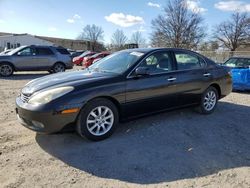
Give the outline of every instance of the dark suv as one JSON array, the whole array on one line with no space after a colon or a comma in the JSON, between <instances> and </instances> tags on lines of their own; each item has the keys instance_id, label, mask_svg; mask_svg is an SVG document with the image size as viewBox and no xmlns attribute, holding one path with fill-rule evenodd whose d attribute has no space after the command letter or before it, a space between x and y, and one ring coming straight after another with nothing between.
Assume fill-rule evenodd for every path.
<instances>
[{"instance_id":1,"label":"dark suv","mask_svg":"<svg viewBox=\"0 0 250 188\"><path fill-rule=\"evenodd\" d=\"M51 73L63 72L67 69L71 69L73 66L71 57L69 52L65 48L52 46L44 46L33 45L29 46L22 46L11 51L6 54L0 56L0 76L8 76L12 75L14 71L48 71Z\"/></svg>"}]
</instances>

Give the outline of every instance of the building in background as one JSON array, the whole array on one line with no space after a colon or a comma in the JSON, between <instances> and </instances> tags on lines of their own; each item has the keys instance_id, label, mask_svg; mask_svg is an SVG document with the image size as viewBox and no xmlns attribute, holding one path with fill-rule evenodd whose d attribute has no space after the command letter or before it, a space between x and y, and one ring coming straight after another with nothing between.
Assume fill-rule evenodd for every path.
<instances>
[{"instance_id":1,"label":"building in background","mask_svg":"<svg viewBox=\"0 0 250 188\"><path fill-rule=\"evenodd\" d=\"M24 34L0 33L0 52L6 49L11 49L26 45L50 45L61 46L68 49L77 50L87 50L91 49L91 44L93 44L89 41L78 40L50 37L31 35L26 33ZM104 45L100 44L100 51L102 50L103 46Z\"/></svg>"}]
</instances>

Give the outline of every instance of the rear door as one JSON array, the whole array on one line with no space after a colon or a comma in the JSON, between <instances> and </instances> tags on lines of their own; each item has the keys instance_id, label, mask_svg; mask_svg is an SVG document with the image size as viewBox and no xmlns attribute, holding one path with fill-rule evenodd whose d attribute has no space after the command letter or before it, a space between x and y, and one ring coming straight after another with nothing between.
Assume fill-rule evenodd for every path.
<instances>
[{"instance_id":1,"label":"rear door","mask_svg":"<svg viewBox=\"0 0 250 188\"><path fill-rule=\"evenodd\" d=\"M158 51L149 55L128 75L126 83L126 109L125 111L127 116L137 116L141 114L150 113L168 108L171 108L176 106L178 99L176 93L176 75L175 68L171 54L169 51ZM147 68L148 70L148 75L140 76L136 76L135 73L136 69L140 67Z\"/></svg>"},{"instance_id":2,"label":"rear door","mask_svg":"<svg viewBox=\"0 0 250 188\"><path fill-rule=\"evenodd\" d=\"M47 47L37 47L35 48L36 50L36 55L34 56L33 63L34 69L41 69L45 70L51 67L55 62L55 55L51 49Z\"/></svg>"},{"instance_id":3,"label":"rear door","mask_svg":"<svg viewBox=\"0 0 250 188\"><path fill-rule=\"evenodd\" d=\"M185 50L174 50L173 53L174 53L174 57L177 67L177 74L176 76L178 80L175 81L179 83L178 84L177 91L179 100L178 101L181 106L183 106L198 103L200 100L201 95L207 87L212 77L211 73L206 68L206 62L200 57L196 54Z\"/></svg>"}]
</instances>

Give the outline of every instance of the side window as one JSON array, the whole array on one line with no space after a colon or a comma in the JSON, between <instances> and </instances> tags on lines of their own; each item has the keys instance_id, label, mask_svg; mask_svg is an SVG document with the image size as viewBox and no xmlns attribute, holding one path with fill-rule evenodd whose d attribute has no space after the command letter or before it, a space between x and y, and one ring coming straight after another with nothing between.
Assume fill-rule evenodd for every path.
<instances>
[{"instance_id":1,"label":"side window","mask_svg":"<svg viewBox=\"0 0 250 188\"><path fill-rule=\"evenodd\" d=\"M36 48L37 55L53 55L53 51L52 53L51 49L47 48Z\"/></svg>"},{"instance_id":2,"label":"side window","mask_svg":"<svg viewBox=\"0 0 250 188\"><path fill-rule=\"evenodd\" d=\"M197 69L205 66L205 62L198 57L194 55L188 53L182 52L175 52L175 56L177 64L178 70L196 69Z\"/></svg>"},{"instance_id":3,"label":"side window","mask_svg":"<svg viewBox=\"0 0 250 188\"><path fill-rule=\"evenodd\" d=\"M250 60L249 60L245 58L240 58L239 60L238 58L236 65L237 63L237 67L249 67L250 65Z\"/></svg>"},{"instance_id":4,"label":"side window","mask_svg":"<svg viewBox=\"0 0 250 188\"><path fill-rule=\"evenodd\" d=\"M18 52L16 53L20 56L28 56L35 55L34 49L29 47L25 48L21 50Z\"/></svg>"},{"instance_id":5,"label":"side window","mask_svg":"<svg viewBox=\"0 0 250 188\"><path fill-rule=\"evenodd\" d=\"M56 48L57 51L61 54L66 55L70 55L70 54L67 49L61 48Z\"/></svg>"},{"instance_id":6,"label":"side window","mask_svg":"<svg viewBox=\"0 0 250 188\"><path fill-rule=\"evenodd\" d=\"M157 52L147 57L140 65L140 67L144 67L148 68L150 74L159 73L169 72L169 71L173 70L172 64L170 56L168 52Z\"/></svg>"}]
</instances>

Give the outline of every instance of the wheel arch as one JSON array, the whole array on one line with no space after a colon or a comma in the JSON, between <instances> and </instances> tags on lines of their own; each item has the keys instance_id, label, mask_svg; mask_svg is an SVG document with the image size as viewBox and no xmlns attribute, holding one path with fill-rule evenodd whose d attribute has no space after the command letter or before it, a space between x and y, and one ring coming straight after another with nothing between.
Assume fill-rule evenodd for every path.
<instances>
[{"instance_id":1,"label":"wheel arch","mask_svg":"<svg viewBox=\"0 0 250 188\"><path fill-rule=\"evenodd\" d=\"M4 64L2 63L9 64L11 67L12 65L13 71L16 71L16 68L13 63L12 63L8 61L0 61L0 64Z\"/></svg>"},{"instance_id":2,"label":"wheel arch","mask_svg":"<svg viewBox=\"0 0 250 188\"><path fill-rule=\"evenodd\" d=\"M56 66L55 65L60 63L60 64L64 65L65 68L66 66L66 64L65 63L61 61L58 61L54 63L52 67Z\"/></svg>"},{"instance_id":3,"label":"wheel arch","mask_svg":"<svg viewBox=\"0 0 250 188\"><path fill-rule=\"evenodd\" d=\"M114 97L110 96L97 96L99 97L95 97L87 101L86 104L82 107L83 109L85 105L90 102L96 99L105 99L111 101L116 107L118 112L119 118L120 120L121 114L121 106L119 102Z\"/></svg>"},{"instance_id":4,"label":"wheel arch","mask_svg":"<svg viewBox=\"0 0 250 188\"><path fill-rule=\"evenodd\" d=\"M210 87L214 87L217 91L220 99L221 97L221 89L219 85L220 84L214 83L210 85Z\"/></svg>"}]
</instances>

